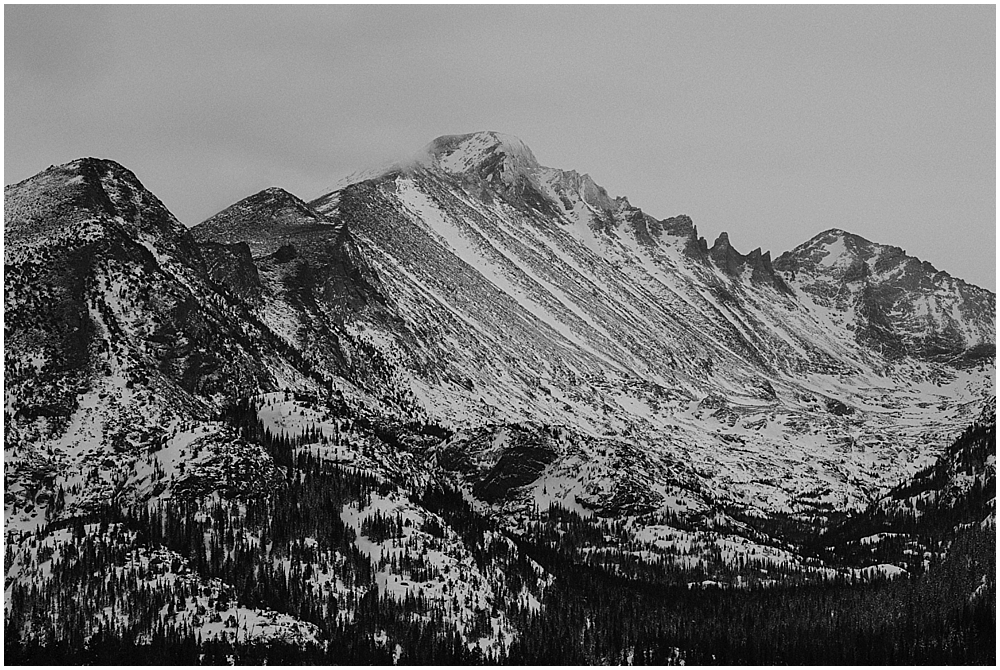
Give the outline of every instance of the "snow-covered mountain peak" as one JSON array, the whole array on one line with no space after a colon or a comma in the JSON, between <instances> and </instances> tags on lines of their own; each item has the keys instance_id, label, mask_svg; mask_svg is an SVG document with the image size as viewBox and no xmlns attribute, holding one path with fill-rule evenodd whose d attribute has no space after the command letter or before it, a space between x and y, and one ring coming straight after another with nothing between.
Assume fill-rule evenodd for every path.
<instances>
[{"instance_id":1,"label":"snow-covered mountain peak","mask_svg":"<svg viewBox=\"0 0 1000 670\"><path fill-rule=\"evenodd\" d=\"M888 247L874 243L862 237L838 228L832 228L818 234L792 251L781 256L788 258L793 257L805 259L826 267L848 267L859 260L864 261L880 253L880 250L892 250L902 255L902 250L894 247Z\"/></svg>"},{"instance_id":2,"label":"snow-covered mountain peak","mask_svg":"<svg viewBox=\"0 0 1000 670\"><path fill-rule=\"evenodd\" d=\"M409 193L407 183L420 189L447 190L473 197L491 208L498 199L524 214L560 220L573 226L584 238L592 235L586 230L592 226L616 228L627 216L644 216L623 197L612 197L586 173L541 166L529 147L517 137L492 131L438 137L408 159L394 162L377 169L357 173L341 181L329 192L311 201L309 205L331 221L341 220L342 199L357 200L357 196L371 186L395 192L402 184L402 193Z\"/></svg>"},{"instance_id":3,"label":"snow-covered mountain peak","mask_svg":"<svg viewBox=\"0 0 1000 670\"><path fill-rule=\"evenodd\" d=\"M995 294L938 270L930 263L909 255L902 248L876 243L840 229L829 229L775 259L774 266L797 289L809 294L819 303L854 315L856 337L867 345L876 347L891 358L906 355L941 360L978 360L995 356Z\"/></svg>"},{"instance_id":4,"label":"snow-covered mountain peak","mask_svg":"<svg viewBox=\"0 0 1000 670\"><path fill-rule=\"evenodd\" d=\"M613 198L586 173L546 167L539 164L530 148L518 137L490 131L461 135L451 135L439 137L426 146L418 155L416 163L422 167L436 169L450 175L481 182L509 193L524 194L523 185L530 185L533 192L545 197L557 206L572 210L572 205L564 200L568 194L573 194L585 205L593 210L611 213L630 206L625 198Z\"/></svg>"},{"instance_id":5,"label":"snow-covered mountain peak","mask_svg":"<svg viewBox=\"0 0 1000 670\"><path fill-rule=\"evenodd\" d=\"M519 138L491 131L459 135L448 135L439 137L426 146L416 158L420 165L438 168L449 174L475 174L489 181L499 179L506 183L510 183L517 178L540 168L531 150Z\"/></svg>"},{"instance_id":6,"label":"snow-covered mountain peak","mask_svg":"<svg viewBox=\"0 0 1000 670\"><path fill-rule=\"evenodd\" d=\"M399 175L412 176L415 171L425 170L435 172L448 178L455 177L465 180L477 181L500 187L508 186L522 178L532 176L533 180L541 168L530 149L519 138L492 131L482 131L473 133L441 136L435 139L413 154L403 159L384 163L375 167L355 172L337 181L311 203L324 212L335 207L341 191L355 184L384 179L393 179Z\"/></svg>"},{"instance_id":7,"label":"snow-covered mountain peak","mask_svg":"<svg viewBox=\"0 0 1000 670\"><path fill-rule=\"evenodd\" d=\"M820 233L792 250L781 255L775 263L781 270L797 272L804 269L812 274L841 282L856 282L870 279L874 274L886 278L891 277L913 287L920 282L926 283L952 277L948 273L937 269L930 263L910 255L902 248L870 241L858 235L841 229L833 228Z\"/></svg>"}]
</instances>

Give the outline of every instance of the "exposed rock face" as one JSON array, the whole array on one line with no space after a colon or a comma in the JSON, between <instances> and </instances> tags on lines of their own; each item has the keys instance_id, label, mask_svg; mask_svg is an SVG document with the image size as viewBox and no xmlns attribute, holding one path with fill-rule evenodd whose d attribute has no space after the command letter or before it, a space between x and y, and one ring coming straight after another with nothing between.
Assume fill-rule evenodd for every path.
<instances>
[{"instance_id":1,"label":"exposed rock face","mask_svg":"<svg viewBox=\"0 0 1000 670\"><path fill-rule=\"evenodd\" d=\"M214 215L191 230L197 240L229 244L241 242L249 245L252 257L257 258L275 253L282 245L318 233L322 236L335 238L341 231L332 227L329 221L306 205L302 200L280 188L272 187L250 196Z\"/></svg>"},{"instance_id":2,"label":"exposed rock face","mask_svg":"<svg viewBox=\"0 0 1000 670\"><path fill-rule=\"evenodd\" d=\"M238 299L251 304L260 302L262 295L262 287L257 269L252 258L249 245L243 241L231 245L211 242L205 242L200 245L209 279L230 292Z\"/></svg>"},{"instance_id":3,"label":"exposed rock face","mask_svg":"<svg viewBox=\"0 0 1000 670\"><path fill-rule=\"evenodd\" d=\"M382 360L367 353L365 345L344 328L361 315L380 322L392 318L379 287L379 278L359 249L351 232L342 222L331 220L285 190L270 188L248 197L193 228L190 232L202 243L203 253L240 243L250 248L252 271L246 265L246 258L241 256L239 276L255 276L262 296L257 313L265 325L284 339L295 357L308 361L308 366L348 377L363 388L385 387L381 376L392 373ZM367 207L363 197L344 193L343 211Z\"/></svg>"},{"instance_id":4,"label":"exposed rock face","mask_svg":"<svg viewBox=\"0 0 1000 670\"><path fill-rule=\"evenodd\" d=\"M707 254L719 269L732 276L738 276L747 268L750 272L750 279L753 283L769 285L782 292L789 293L789 289L781 277L776 274L772 265L769 252L762 253L759 247L745 255L740 254L730 244L728 233L722 232Z\"/></svg>"},{"instance_id":5,"label":"exposed rock face","mask_svg":"<svg viewBox=\"0 0 1000 670\"><path fill-rule=\"evenodd\" d=\"M492 503L506 502L514 498L521 488L533 484L549 464L558 457L558 445L551 435L539 427L512 426L478 429L470 434L461 436L437 452L437 461L445 468L462 472L468 476L476 496L485 501Z\"/></svg>"},{"instance_id":6,"label":"exposed rock face","mask_svg":"<svg viewBox=\"0 0 1000 670\"><path fill-rule=\"evenodd\" d=\"M373 284L377 281L357 250L349 231L344 226L335 224L290 193L278 188L270 188L246 198L191 229L195 238L205 243L226 244L237 242L246 245L267 277L273 276L285 290L304 295L325 305L342 321L344 310L360 309L371 301L382 300ZM272 283L272 291L280 290Z\"/></svg>"}]
</instances>

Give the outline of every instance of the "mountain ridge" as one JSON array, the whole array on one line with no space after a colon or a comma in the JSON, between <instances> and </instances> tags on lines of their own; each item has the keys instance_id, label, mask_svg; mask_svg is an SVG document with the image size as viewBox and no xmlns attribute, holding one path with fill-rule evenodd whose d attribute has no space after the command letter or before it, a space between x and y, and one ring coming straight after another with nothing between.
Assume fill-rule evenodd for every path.
<instances>
[{"instance_id":1,"label":"mountain ridge","mask_svg":"<svg viewBox=\"0 0 1000 670\"><path fill-rule=\"evenodd\" d=\"M565 621L565 599L582 574L639 590L674 588L675 599L738 598L747 585L779 587L916 578L923 561L895 550L916 548L964 567L959 593L980 577L982 529L943 524L936 540L882 538L906 531L883 520L940 499L932 520L995 520L995 440L985 439L995 371L995 296L892 248L831 228L772 261L767 251L736 252L725 232L710 247L687 215L657 220L575 172L542 167L523 143L491 132L441 137L423 150L425 161L368 174L307 203L279 187L264 188L187 230L125 167L84 158L5 188L5 328L5 522L12 631L29 650L53 640L78 650L117 634L139 646L191 639L190 649L296 658L344 650L349 660L500 660L534 640L535 621ZM709 659L675 636L662 659ZM55 596L82 603L72 622L51 616ZM119 576L114 591L90 582L92 568ZM643 657L631 627L624 644ZM129 612L126 628L108 612ZM586 658L619 661L620 651Z\"/></svg>"},{"instance_id":2,"label":"mountain ridge","mask_svg":"<svg viewBox=\"0 0 1000 670\"><path fill-rule=\"evenodd\" d=\"M529 341L538 337L518 330L524 319L539 323L530 333L551 332L554 358L569 346L601 369L612 357L615 371L646 376L699 402L713 395L710 369L722 368L715 358L736 355L745 362L730 364L734 369L758 369L734 383L750 398L761 388L778 389L778 396L788 397L787 382L771 376L802 369L847 371L868 368L878 376L885 369L878 350L861 341L848 352L843 343L857 339L846 326L850 314L827 313L828 305L800 305L764 255L756 251L744 256L732 250L725 235L714 247L717 260L711 260L708 245L693 238L694 226L686 217L660 222L616 198L614 212L591 206L580 190L555 189L565 172L539 166L517 145L513 162L501 156L506 144L489 133L444 137L434 150L451 156L472 145L458 175L426 163L410 170L395 170L354 183L310 203L323 214L350 227L372 256L395 259L379 271L384 278L398 273L398 290L405 294L418 276L421 296L410 311L461 313L468 323L478 324L467 332L466 346L483 337L483 325L501 314L518 315L501 329L519 333L514 339ZM720 349L715 342L698 339L708 355L679 358L678 352L653 351L639 343L663 338L652 333L682 333L689 325L707 332L723 329L737 348ZM648 328L634 319L664 298L646 294L640 304L632 303L636 283L624 287L621 267L666 292L671 309L657 327ZM768 286L791 299L783 309L813 312L799 333L772 334L772 324L788 318L772 312L785 301L768 299L739 307L757 291L750 286ZM824 402L833 407L851 405L847 397L828 396ZM833 326L840 334L818 349L816 335L826 337ZM472 378L476 388L493 388L499 381ZM519 391L521 399L510 409L538 404ZM476 304L504 304L502 312L481 310ZM690 292L676 282L689 286L706 285L710 293ZM615 323L614 345L607 339L606 323ZM444 376L464 375L478 366L471 364ZM587 286L601 304L579 291L580 286ZM489 345L482 348L480 361L491 358ZM423 274L431 258L436 275ZM641 329L626 339L624 327ZM370 211L393 213L372 219ZM451 275L457 279L445 284L439 278ZM559 258L558 272L547 264ZM688 380L678 385L678 373ZM688 324L675 320L682 313ZM575 277L571 284L563 269ZM454 394L447 405L454 410ZM733 411L723 406L721 416ZM610 285L618 296L606 293ZM609 306L616 315L609 321Z\"/></svg>"},{"instance_id":3,"label":"mountain ridge","mask_svg":"<svg viewBox=\"0 0 1000 670\"><path fill-rule=\"evenodd\" d=\"M476 176L484 161L492 161L489 174L501 175L501 181L509 183L537 172L551 172L574 184L572 190L595 195L583 197L583 201L609 211L623 203L627 207L631 207L626 196L612 197L587 174L542 166L527 145L515 136L493 131L478 131L454 135L444 135L434 139L412 157L391 163L386 168L377 168L352 175L333 188L313 199L312 204L323 203L334 194L353 183L378 179L385 176L420 168L431 169L439 166L442 154L451 159L444 168L446 172L459 176ZM721 232L711 247L704 238L697 235L697 228L685 214L658 220L641 213L658 227L670 223L692 228L694 243L707 256L714 248L724 265L727 247L743 259L760 255L763 267L770 272L770 251L764 251L759 246L744 256L733 249L727 230ZM775 259L788 256L796 250L825 235L838 231L859 239L866 243L897 249L891 245L870 241L854 233L836 227L819 232L790 250L782 252ZM928 262L909 256L924 264Z\"/></svg>"}]
</instances>

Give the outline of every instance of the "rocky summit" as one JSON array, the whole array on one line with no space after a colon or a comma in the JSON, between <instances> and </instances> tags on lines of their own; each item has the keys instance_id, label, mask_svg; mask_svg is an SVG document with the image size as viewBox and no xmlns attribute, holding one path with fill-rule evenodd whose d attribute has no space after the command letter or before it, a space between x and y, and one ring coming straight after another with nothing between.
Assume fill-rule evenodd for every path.
<instances>
[{"instance_id":1,"label":"rocky summit","mask_svg":"<svg viewBox=\"0 0 1000 670\"><path fill-rule=\"evenodd\" d=\"M759 248L741 254L725 232L710 247L689 217L655 218L576 171L546 167L514 136L486 132L439 137L411 158L353 177L309 203L276 186L250 196L189 229L117 162L86 157L5 188L5 614L8 651L20 661L117 662L140 651L156 662L433 663L807 662L808 656L760 656L761 648L783 650L802 609L820 606L804 594L823 585L840 617L820 616L827 661L846 651L832 642L856 635L865 608L922 603L939 613L886 621L880 639L842 662L918 662L928 643L947 661L968 662L994 589L996 296L889 246L834 228L774 258ZM757 607L781 623L758 632L768 644L752 645L739 619ZM588 637L588 645L561 648L547 630ZM702 622L697 637L677 621ZM589 620L621 622L594 632Z\"/></svg>"}]
</instances>

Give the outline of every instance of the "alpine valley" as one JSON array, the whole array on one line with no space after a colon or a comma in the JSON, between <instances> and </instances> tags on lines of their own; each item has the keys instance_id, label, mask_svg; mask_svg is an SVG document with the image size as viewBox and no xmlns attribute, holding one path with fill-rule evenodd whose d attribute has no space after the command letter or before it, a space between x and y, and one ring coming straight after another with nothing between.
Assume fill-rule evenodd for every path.
<instances>
[{"instance_id":1,"label":"alpine valley","mask_svg":"<svg viewBox=\"0 0 1000 670\"><path fill-rule=\"evenodd\" d=\"M410 160L354 176L309 203L277 187L251 195L189 230L130 171L113 161L82 158L4 188L5 650L8 663L691 664L995 663L995 296L890 246L831 229L774 258L759 249L740 254L724 232L710 246L687 215L658 220L576 172L544 167L516 137L485 132L438 138Z\"/></svg>"}]
</instances>

